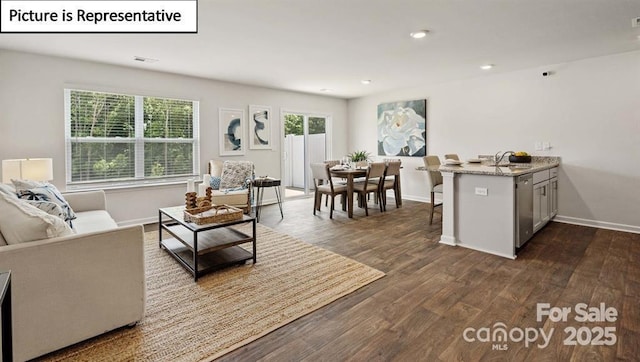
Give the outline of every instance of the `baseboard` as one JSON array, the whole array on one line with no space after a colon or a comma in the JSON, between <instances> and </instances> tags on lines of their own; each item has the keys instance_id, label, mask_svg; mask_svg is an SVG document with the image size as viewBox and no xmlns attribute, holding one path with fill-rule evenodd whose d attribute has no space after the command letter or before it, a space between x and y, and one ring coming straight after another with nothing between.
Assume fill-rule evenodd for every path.
<instances>
[{"instance_id":1,"label":"baseboard","mask_svg":"<svg viewBox=\"0 0 640 362\"><path fill-rule=\"evenodd\" d=\"M402 195L402 199L405 200L417 201L418 202L430 203L430 199L426 197L409 195ZM436 203L438 203L442 201L437 198L436 199Z\"/></svg>"},{"instance_id":2,"label":"baseboard","mask_svg":"<svg viewBox=\"0 0 640 362\"><path fill-rule=\"evenodd\" d=\"M119 227L120 226L129 226L133 225L146 224L157 223L158 221L158 216L153 216L155 217L142 218L138 219L134 219L122 221L117 223Z\"/></svg>"},{"instance_id":3,"label":"baseboard","mask_svg":"<svg viewBox=\"0 0 640 362\"><path fill-rule=\"evenodd\" d=\"M627 232L633 233L640 234L640 226L629 225L616 223L606 222L588 219L586 219L557 215L551 220L553 221L570 224L592 227L611 230Z\"/></svg>"},{"instance_id":4,"label":"baseboard","mask_svg":"<svg viewBox=\"0 0 640 362\"><path fill-rule=\"evenodd\" d=\"M452 246L456 246L457 244L455 237L449 236L441 235L441 240L440 238L439 243Z\"/></svg>"}]
</instances>

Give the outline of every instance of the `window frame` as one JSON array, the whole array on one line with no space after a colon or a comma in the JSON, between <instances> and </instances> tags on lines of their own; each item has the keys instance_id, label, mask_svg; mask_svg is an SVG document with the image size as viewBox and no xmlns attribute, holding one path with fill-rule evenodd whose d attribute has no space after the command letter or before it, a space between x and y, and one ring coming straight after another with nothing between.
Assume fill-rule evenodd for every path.
<instances>
[{"instance_id":1,"label":"window frame","mask_svg":"<svg viewBox=\"0 0 640 362\"><path fill-rule=\"evenodd\" d=\"M76 87L65 87L64 92L65 151L65 182L68 190L123 188L175 184L181 183L199 176L200 172L199 100L123 93L115 91L96 90ZM114 94L134 97L134 137L71 137L71 91ZM72 145L85 143L113 143L134 144L134 178L118 179L107 179L87 181L72 181ZM144 98L152 98L187 101L192 103L192 138L144 138ZM144 175L145 161L145 145L145 144L161 143L192 144L192 173L187 175L150 177Z\"/></svg>"}]
</instances>

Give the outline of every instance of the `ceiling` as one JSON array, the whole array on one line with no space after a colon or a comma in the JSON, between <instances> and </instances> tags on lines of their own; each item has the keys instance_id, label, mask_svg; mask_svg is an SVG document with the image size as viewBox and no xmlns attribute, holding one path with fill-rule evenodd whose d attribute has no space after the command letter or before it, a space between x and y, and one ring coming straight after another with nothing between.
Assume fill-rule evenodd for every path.
<instances>
[{"instance_id":1,"label":"ceiling","mask_svg":"<svg viewBox=\"0 0 640 362\"><path fill-rule=\"evenodd\" d=\"M632 28L632 18L640 17L640 0L241 0L199 0L198 34L0 34L0 48L47 54L274 88L346 98L353 98L396 89L469 78L610 54L640 50L640 28ZM409 37L409 33L420 29L429 29L429 36L419 40ZM156 63L143 63L133 60L134 56L158 59ZM496 65L487 72L478 68L487 62ZM362 79L373 80L369 85L361 84Z\"/></svg>"}]
</instances>

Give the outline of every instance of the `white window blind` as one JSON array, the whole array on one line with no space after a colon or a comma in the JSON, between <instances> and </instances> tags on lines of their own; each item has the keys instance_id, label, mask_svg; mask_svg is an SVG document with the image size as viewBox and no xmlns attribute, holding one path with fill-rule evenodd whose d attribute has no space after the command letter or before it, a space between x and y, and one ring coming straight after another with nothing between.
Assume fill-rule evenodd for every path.
<instances>
[{"instance_id":1,"label":"white window blind","mask_svg":"<svg viewBox=\"0 0 640 362\"><path fill-rule=\"evenodd\" d=\"M198 101L118 94L70 89L65 89L65 120L67 171L67 185L103 184L158 183L191 177L199 174L198 119Z\"/></svg>"}]
</instances>

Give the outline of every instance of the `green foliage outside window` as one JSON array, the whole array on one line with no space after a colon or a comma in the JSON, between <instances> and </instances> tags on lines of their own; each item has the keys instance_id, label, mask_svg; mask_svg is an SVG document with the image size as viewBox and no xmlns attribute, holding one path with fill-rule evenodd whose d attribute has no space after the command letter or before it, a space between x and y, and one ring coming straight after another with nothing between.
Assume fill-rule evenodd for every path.
<instances>
[{"instance_id":1,"label":"green foliage outside window","mask_svg":"<svg viewBox=\"0 0 640 362\"><path fill-rule=\"evenodd\" d=\"M73 90L70 90L67 99L69 112L68 116L70 129L68 136L71 144L71 182L120 180L189 175L194 175L193 159L195 137L194 132L194 102L190 101ZM136 163L143 163L144 175L136 174ZM140 111L141 119L136 120L136 106L141 107ZM138 133L141 137L136 138L136 126L141 128Z\"/></svg>"},{"instance_id":2,"label":"green foliage outside window","mask_svg":"<svg viewBox=\"0 0 640 362\"><path fill-rule=\"evenodd\" d=\"M285 135L304 135L303 127L304 119L303 115L293 114L285 114ZM322 134L326 133L326 126L325 128L326 118L309 117L308 121L309 127L309 134Z\"/></svg>"}]
</instances>

